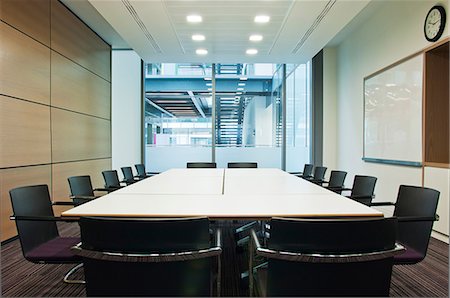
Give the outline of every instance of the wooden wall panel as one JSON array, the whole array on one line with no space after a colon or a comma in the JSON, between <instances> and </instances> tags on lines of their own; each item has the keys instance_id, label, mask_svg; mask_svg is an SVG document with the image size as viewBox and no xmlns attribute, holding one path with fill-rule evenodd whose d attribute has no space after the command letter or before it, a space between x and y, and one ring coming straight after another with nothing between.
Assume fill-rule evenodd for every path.
<instances>
[{"instance_id":1,"label":"wooden wall panel","mask_svg":"<svg viewBox=\"0 0 450 298\"><path fill-rule=\"evenodd\" d=\"M425 162L433 163L450 164L449 136L450 132L449 113L449 44L448 42L443 45L431 50L425 54L426 60L426 66L425 109Z\"/></svg>"},{"instance_id":2,"label":"wooden wall panel","mask_svg":"<svg viewBox=\"0 0 450 298\"><path fill-rule=\"evenodd\" d=\"M5 169L0 170L0 210L1 241L11 238L17 234L14 221L9 220L9 216L12 215L12 211L9 194L10 189L17 187L29 185L44 184L51 185L51 168L49 164L45 166L36 166L19 168Z\"/></svg>"},{"instance_id":3,"label":"wooden wall panel","mask_svg":"<svg viewBox=\"0 0 450 298\"><path fill-rule=\"evenodd\" d=\"M70 110L100 117L110 119L110 91L111 85L110 83L61 55L52 51L51 64L51 106L64 108Z\"/></svg>"},{"instance_id":4,"label":"wooden wall panel","mask_svg":"<svg viewBox=\"0 0 450 298\"><path fill-rule=\"evenodd\" d=\"M56 51L109 81L110 81L110 61L111 57L110 46L103 41L91 30L59 2L55 0L51 0L51 48Z\"/></svg>"},{"instance_id":5,"label":"wooden wall panel","mask_svg":"<svg viewBox=\"0 0 450 298\"><path fill-rule=\"evenodd\" d=\"M77 162L60 163L52 165L53 180L52 181L52 191L53 197L60 201L64 200L69 201L70 191L67 178L72 176L87 175L91 176L91 180L94 188L99 188L104 187L104 181L101 173L102 171L111 169L111 159L101 159L97 160L93 160Z\"/></svg>"},{"instance_id":6,"label":"wooden wall panel","mask_svg":"<svg viewBox=\"0 0 450 298\"><path fill-rule=\"evenodd\" d=\"M52 154L53 162L77 161L89 159L110 158L111 154L110 125L110 121L94 117L58 109L54 108L51 109L52 131Z\"/></svg>"},{"instance_id":7,"label":"wooden wall panel","mask_svg":"<svg viewBox=\"0 0 450 298\"><path fill-rule=\"evenodd\" d=\"M50 47L50 0L0 0L1 14L1 19L5 22Z\"/></svg>"},{"instance_id":8,"label":"wooden wall panel","mask_svg":"<svg viewBox=\"0 0 450 298\"><path fill-rule=\"evenodd\" d=\"M0 96L0 138L1 142L0 159L0 168L50 163L51 159L50 120L50 107L5 96Z\"/></svg>"},{"instance_id":9,"label":"wooden wall panel","mask_svg":"<svg viewBox=\"0 0 450 298\"><path fill-rule=\"evenodd\" d=\"M1 67L0 76L0 84L1 88L0 93L4 95L8 95L16 97L46 104L50 104L50 49L6 24L0 22L0 29L1 42L0 51L0 63Z\"/></svg>"}]
</instances>

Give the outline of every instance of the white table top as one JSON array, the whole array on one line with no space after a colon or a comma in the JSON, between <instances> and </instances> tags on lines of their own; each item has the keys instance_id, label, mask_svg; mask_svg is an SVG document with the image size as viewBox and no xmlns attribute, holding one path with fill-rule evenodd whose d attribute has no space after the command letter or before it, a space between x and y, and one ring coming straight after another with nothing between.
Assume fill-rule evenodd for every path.
<instances>
[{"instance_id":1,"label":"white table top","mask_svg":"<svg viewBox=\"0 0 450 298\"><path fill-rule=\"evenodd\" d=\"M158 175L140 181L114 192L114 194L156 194L179 195L202 194L219 195L223 193L223 183L224 169L172 169Z\"/></svg>"},{"instance_id":2,"label":"white table top","mask_svg":"<svg viewBox=\"0 0 450 298\"><path fill-rule=\"evenodd\" d=\"M67 211L63 212L63 216L106 216L129 217L181 217L204 216L214 219L267 219L273 217L325 217L384 216L381 212L329 191L302 179L277 169L174 169L144 180Z\"/></svg>"}]
</instances>

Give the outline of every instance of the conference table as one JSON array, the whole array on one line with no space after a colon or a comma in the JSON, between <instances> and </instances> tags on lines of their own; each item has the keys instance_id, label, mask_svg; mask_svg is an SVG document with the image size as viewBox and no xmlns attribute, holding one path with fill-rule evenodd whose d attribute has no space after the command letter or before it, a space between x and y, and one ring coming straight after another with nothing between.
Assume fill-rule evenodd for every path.
<instances>
[{"instance_id":1,"label":"conference table","mask_svg":"<svg viewBox=\"0 0 450 298\"><path fill-rule=\"evenodd\" d=\"M383 213L310 182L278 169L267 168L249 169L197 169L172 169L137 182L84 204L63 212L62 216L73 217L90 216L162 218L205 217L214 220L228 219L265 220L275 217L330 218L338 217L342 218L357 217L382 217Z\"/></svg>"}]
</instances>

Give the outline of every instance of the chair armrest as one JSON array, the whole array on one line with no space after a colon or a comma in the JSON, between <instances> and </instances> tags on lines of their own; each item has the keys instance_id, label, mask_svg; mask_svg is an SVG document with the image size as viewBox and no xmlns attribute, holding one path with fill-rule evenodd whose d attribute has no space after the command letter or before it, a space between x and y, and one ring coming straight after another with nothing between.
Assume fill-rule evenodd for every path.
<instances>
[{"instance_id":1,"label":"chair armrest","mask_svg":"<svg viewBox=\"0 0 450 298\"><path fill-rule=\"evenodd\" d=\"M53 201L52 204L54 206L74 206L74 205L73 201Z\"/></svg>"},{"instance_id":2,"label":"chair armrest","mask_svg":"<svg viewBox=\"0 0 450 298\"><path fill-rule=\"evenodd\" d=\"M11 217L10 215L10 220L14 220L35 221L49 221L72 222L80 220L78 218L64 217L44 216L20 216L12 215Z\"/></svg>"},{"instance_id":3,"label":"chair armrest","mask_svg":"<svg viewBox=\"0 0 450 298\"><path fill-rule=\"evenodd\" d=\"M156 175L160 174L160 172L146 172L147 175Z\"/></svg>"},{"instance_id":4,"label":"chair armrest","mask_svg":"<svg viewBox=\"0 0 450 298\"><path fill-rule=\"evenodd\" d=\"M75 254L86 258L122 262L168 262L192 260L216 256L219 256L222 252L222 243L221 230L217 228L215 246L205 249L201 249L193 251L187 251L168 253L124 253L99 251L82 248L82 243L77 244L70 249Z\"/></svg>"},{"instance_id":5,"label":"chair armrest","mask_svg":"<svg viewBox=\"0 0 450 298\"><path fill-rule=\"evenodd\" d=\"M439 219L439 215L438 217L437 213L435 217L417 216L413 216L397 217L399 223L402 222L414 222L431 221L438 221Z\"/></svg>"},{"instance_id":6,"label":"chair armrest","mask_svg":"<svg viewBox=\"0 0 450 298\"><path fill-rule=\"evenodd\" d=\"M313 263L331 263L354 262L362 262L381 259L393 256L401 253L405 251L405 249L401 244L396 243L394 248L380 251L361 253L337 254L308 253L282 251L274 250L262 247L257 237L256 233L253 229L250 233L252 242L254 243L257 254L263 257L291 261L295 261Z\"/></svg>"},{"instance_id":7,"label":"chair armrest","mask_svg":"<svg viewBox=\"0 0 450 298\"><path fill-rule=\"evenodd\" d=\"M372 207L373 206L396 206L396 203L392 202L373 202L369 205Z\"/></svg>"},{"instance_id":8,"label":"chair armrest","mask_svg":"<svg viewBox=\"0 0 450 298\"><path fill-rule=\"evenodd\" d=\"M105 187L105 189L108 193L111 192L112 192L119 189L123 188L125 186L121 186L119 187Z\"/></svg>"},{"instance_id":9,"label":"chair armrest","mask_svg":"<svg viewBox=\"0 0 450 298\"><path fill-rule=\"evenodd\" d=\"M372 196L368 195L351 195L349 196L345 196L352 199L359 199L370 198L374 198L373 194Z\"/></svg>"},{"instance_id":10,"label":"chair armrest","mask_svg":"<svg viewBox=\"0 0 450 298\"><path fill-rule=\"evenodd\" d=\"M70 196L71 199L76 199L91 200L98 198L98 196L83 196L78 195L74 196Z\"/></svg>"},{"instance_id":11,"label":"chair armrest","mask_svg":"<svg viewBox=\"0 0 450 298\"><path fill-rule=\"evenodd\" d=\"M95 191L100 191L107 192L108 190L108 188L96 188L92 190Z\"/></svg>"}]
</instances>

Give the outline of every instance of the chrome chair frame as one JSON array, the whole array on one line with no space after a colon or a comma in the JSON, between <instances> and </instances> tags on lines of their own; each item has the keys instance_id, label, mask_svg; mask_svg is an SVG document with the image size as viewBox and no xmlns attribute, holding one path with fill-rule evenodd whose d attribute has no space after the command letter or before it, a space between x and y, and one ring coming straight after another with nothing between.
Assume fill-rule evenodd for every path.
<instances>
[{"instance_id":1,"label":"chrome chair frame","mask_svg":"<svg viewBox=\"0 0 450 298\"><path fill-rule=\"evenodd\" d=\"M401 245L397 243L393 249L367 253L336 254L310 254L273 250L262 246L260 243L256 232L252 229L250 232L249 251L249 269L249 281L249 296L253 297L254 279L253 275L256 267L254 269L254 250L256 254L263 257L282 260L313 263L334 263L357 262L362 262L378 260L400 254L404 252L405 248Z\"/></svg>"},{"instance_id":2,"label":"chrome chair frame","mask_svg":"<svg viewBox=\"0 0 450 298\"><path fill-rule=\"evenodd\" d=\"M215 245L207 249L202 249L194 251L188 251L158 254L158 253L145 254L108 252L84 249L83 250L81 242L70 249L73 253L82 257L98 260L121 262L151 262L155 263L160 262L169 262L193 260L198 259L212 257L217 257L218 272L216 285L218 296L220 296L221 290L221 263L222 243L221 230L217 228L215 238Z\"/></svg>"}]
</instances>

